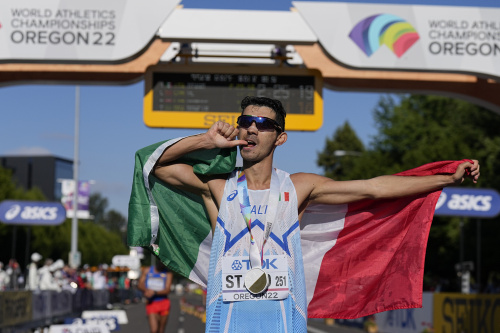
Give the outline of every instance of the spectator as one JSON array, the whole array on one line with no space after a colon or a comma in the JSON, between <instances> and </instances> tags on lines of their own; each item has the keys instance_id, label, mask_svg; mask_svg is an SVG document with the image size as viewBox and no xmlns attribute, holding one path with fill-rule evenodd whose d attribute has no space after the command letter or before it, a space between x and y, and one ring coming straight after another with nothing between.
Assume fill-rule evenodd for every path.
<instances>
[{"instance_id":1,"label":"spectator","mask_svg":"<svg viewBox=\"0 0 500 333\"><path fill-rule=\"evenodd\" d=\"M99 265L99 269L95 272L93 274L93 289L98 290L106 289L107 287L107 271L106 273L107 268L108 268L106 264L102 264L104 265Z\"/></svg>"},{"instance_id":2,"label":"spectator","mask_svg":"<svg viewBox=\"0 0 500 333\"><path fill-rule=\"evenodd\" d=\"M127 273L125 273L121 272L118 281L118 290L119 288L120 299L121 303L125 304L129 304L130 302L130 280L127 276Z\"/></svg>"},{"instance_id":3,"label":"spectator","mask_svg":"<svg viewBox=\"0 0 500 333\"><path fill-rule=\"evenodd\" d=\"M0 264L0 291L2 291L6 290L9 284L10 278L8 274L5 270L3 270L4 265L1 261Z\"/></svg>"},{"instance_id":4,"label":"spectator","mask_svg":"<svg viewBox=\"0 0 500 333\"><path fill-rule=\"evenodd\" d=\"M42 256L39 253L35 252L31 255L31 262L28 267L28 276L26 285L26 289L29 290L37 290L39 289L39 285L38 270L37 263L41 260Z\"/></svg>"},{"instance_id":5,"label":"spectator","mask_svg":"<svg viewBox=\"0 0 500 333\"><path fill-rule=\"evenodd\" d=\"M18 279L21 274L21 270L18 263L16 259L11 259L10 258L8 267L6 271L9 276L10 280L10 289L13 290L18 290L19 285L19 281Z\"/></svg>"},{"instance_id":6,"label":"spectator","mask_svg":"<svg viewBox=\"0 0 500 333\"><path fill-rule=\"evenodd\" d=\"M93 274L88 264L85 264L78 274L78 288L85 288L89 290L93 289Z\"/></svg>"},{"instance_id":7,"label":"spectator","mask_svg":"<svg viewBox=\"0 0 500 333\"><path fill-rule=\"evenodd\" d=\"M77 274L77 270L74 268L68 266L70 265L64 265L64 268L62 269L63 277L62 284L61 286L63 290L68 290L72 293L75 293L77 289L79 286L79 277Z\"/></svg>"},{"instance_id":8,"label":"spectator","mask_svg":"<svg viewBox=\"0 0 500 333\"><path fill-rule=\"evenodd\" d=\"M53 274L54 268L53 264L54 264L53 260L49 258L47 258L43 267L41 267L38 271L40 281L39 286L40 290L53 290L60 291L60 287L59 286L54 278Z\"/></svg>"}]
</instances>

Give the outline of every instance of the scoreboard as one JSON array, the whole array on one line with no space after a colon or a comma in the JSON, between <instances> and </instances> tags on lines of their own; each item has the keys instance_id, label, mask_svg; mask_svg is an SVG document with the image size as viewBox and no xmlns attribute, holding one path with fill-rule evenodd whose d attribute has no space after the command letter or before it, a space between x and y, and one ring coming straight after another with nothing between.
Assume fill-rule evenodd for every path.
<instances>
[{"instance_id":1,"label":"scoreboard","mask_svg":"<svg viewBox=\"0 0 500 333\"><path fill-rule=\"evenodd\" d=\"M235 125L237 117L241 114L240 103L245 96L267 97L277 99L281 101L287 113L286 122L286 130L314 131L320 128L322 123L322 78L319 71L301 68L230 66L212 66L178 65L159 65L148 68L146 75L146 85L144 101L144 120L147 126L152 127L185 128L209 128L214 122L221 120Z\"/></svg>"}]
</instances>

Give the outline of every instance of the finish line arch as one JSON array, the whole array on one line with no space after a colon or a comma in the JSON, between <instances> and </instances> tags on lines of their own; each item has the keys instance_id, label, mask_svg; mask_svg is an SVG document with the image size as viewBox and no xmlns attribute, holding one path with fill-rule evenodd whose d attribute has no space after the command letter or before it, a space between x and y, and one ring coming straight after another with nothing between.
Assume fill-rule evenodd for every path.
<instances>
[{"instance_id":1,"label":"finish line arch","mask_svg":"<svg viewBox=\"0 0 500 333\"><path fill-rule=\"evenodd\" d=\"M319 70L326 88L337 90L377 92L399 92L437 94L459 97L500 113L500 75L499 54L492 54L490 58L482 55L453 54L449 66L441 55L436 63L423 46L437 41L428 36L448 33L456 31L454 27L440 28L440 19L469 25L470 31L487 32L488 28L471 28L481 22L490 22L490 17L500 16L500 9L475 10L475 15L470 15L470 7L413 6L335 3L293 2L294 8L289 11L250 11L183 9L177 0L166 1L148 0L150 7L158 9L159 14L151 15L151 11L133 1L108 8L96 1L85 4L72 4L74 12L82 12L89 7L101 8L101 16L108 15L103 21L116 25L114 43L105 51L92 45L48 45L34 42L28 47L6 38L0 39L4 44L0 49L0 85L35 83L124 84L142 80L149 66L161 64L174 65L173 59L178 59L175 65L196 68L196 62L215 63L228 67L269 68L291 66ZM401 49L394 54L390 52L396 46L387 42L369 56L361 48L366 46L355 41L356 24L369 19L392 19L394 24L408 24L414 31L408 43L413 43L402 53ZM14 26L15 17L6 17L0 15L1 33L6 37L21 29ZM225 51L200 54L203 47L215 43L240 48L240 54ZM139 37L125 27L141 25L147 19L149 30ZM270 23L264 27L249 29L236 22L262 20ZM340 12L339 25L325 25L325 20L336 21L324 13ZM1 13L11 13L16 1L11 0L0 5ZM253 47L261 46L266 49L265 45L278 52L266 55L264 50L256 56ZM423 26L421 22L436 21L436 28ZM41 8L47 13L55 13L56 8ZM456 66L458 56L465 65ZM61 0L60 4L69 5L69 0ZM208 21L214 24L207 26L202 23ZM375 13L387 13L382 18ZM432 18L424 16L432 11ZM455 51L460 49L460 45L454 45ZM38 31L38 42L42 40ZM180 54L185 57L179 61Z\"/></svg>"}]
</instances>

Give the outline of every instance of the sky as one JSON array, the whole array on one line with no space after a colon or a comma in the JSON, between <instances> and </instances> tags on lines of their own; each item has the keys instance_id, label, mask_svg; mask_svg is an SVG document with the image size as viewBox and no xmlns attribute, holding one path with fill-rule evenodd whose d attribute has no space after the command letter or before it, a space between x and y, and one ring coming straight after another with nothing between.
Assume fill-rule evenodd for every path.
<instances>
[{"instance_id":1,"label":"sky","mask_svg":"<svg viewBox=\"0 0 500 333\"><path fill-rule=\"evenodd\" d=\"M98 192L109 201L109 209L114 209L127 216L128 202L131 189L135 151L150 144L167 139L199 133L203 130L147 128L143 121L143 103L144 81L129 85L115 86L84 85L80 87L80 139L79 152L80 166L79 170L80 180L94 180L91 192ZM75 95L75 85L48 84L44 85L28 85L0 86L0 156L25 155L52 155L73 160L74 149ZM316 163L317 154L324 148L326 138L332 136L335 130L348 121L366 146L377 132L372 112L382 94L338 91L323 89L324 115L323 126L317 132L290 132L287 143L275 153L275 166L291 173L300 172L323 173ZM198 8L288 11L292 4L289 0L184 0L180 3L186 8ZM365 0L364 3L375 3L499 7L499 0L468 1L464 0L380 1Z\"/></svg>"}]
</instances>

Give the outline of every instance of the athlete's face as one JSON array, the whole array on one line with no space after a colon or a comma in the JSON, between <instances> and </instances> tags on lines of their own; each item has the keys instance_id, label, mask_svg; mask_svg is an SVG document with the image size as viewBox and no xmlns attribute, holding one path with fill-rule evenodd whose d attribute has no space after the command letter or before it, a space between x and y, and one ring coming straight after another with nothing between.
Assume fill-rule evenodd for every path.
<instances>
[{"instance_id":1,"label":"athlete's face","mask_svg":"<svg viewBox=\"0 0 500 333\"><path fill-rule=\"evenodd\" d=\"M254 122L247 128L239 127L239 134L238 136L240 140L246 140L249 145L240 147L241 155L244 160L251 161L259 161L268 156L270 156L275 146L283 144L286 140L286 133L282 133L276 130L268 131L259 131L255 122ZM267 107L250 105L243 111L242 115L249 115L266 117L274 120L276 116L275 112L271 109Z\"/></svg>"}]
</instances>

